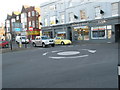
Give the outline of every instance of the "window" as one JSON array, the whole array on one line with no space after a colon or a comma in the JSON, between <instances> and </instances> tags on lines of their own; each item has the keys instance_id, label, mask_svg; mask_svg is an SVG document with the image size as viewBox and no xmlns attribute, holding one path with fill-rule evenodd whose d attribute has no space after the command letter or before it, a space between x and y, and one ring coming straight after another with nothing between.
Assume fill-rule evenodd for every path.
<instances>
[{"instance_id":1,"label":"window","mask_svg":"<svg viewBox=\"0 0 120 90\"><path fill-rule=\"evenodd\" d=\"M91 38L94 39L106 39L106 26L100 26L98 27L92 27L91 30Z\"/></svg>"},{"instance_id":2,"label":"window","mask_svg":"<svg viewBox=\"0 0 120 90\"><path fill-rule=\"evenodd\" d=\"M68 3L68 7L72 7L73 5L73 4L72 0L70 0Z\"/></svg>"},{"instance_id":3,"label":"window","mask_svg":"<svg viewBox=\"0 0 120 90\"><path fill-rule=\"evenodd\" d=\"M15 21L14 17L11 21L14 22L15 22Z\"/></svg>"},{"instance_id":4,"label":"window","mask_svg":"<svg viewBox=\"0 0 120 90\"><path fill-rule=\"evenodd\" d=\"M44 22L45 20L45 24L43 25L48 26L48 22L46 18L45 18Z\"/></svg>"},{"instance_id":5,"label":"window","mask_svg":"<svg viewBox=\"0 0 120 90\"><path fill-rule=\"evenodd\" d=\"M31 12L28 12L28 17L32 16L31 15L30 16Z\"/></svg>"},{"instance_id":6,"label":"window","mask_svg":"<svg viewBox=\"0 0 120 90\"><path fill-rule=\"evenodd\" d=\"M35 21L32 21L32 27L35 28Z\"/></svg>"},{"instance_id":7,"label":"window","mask_svg":"<svg viewBox=\"0 0 120 90\"><path fill-rule=\"evenodd\" d=\"M35 16L35 11L32 11L32 16Z\"/></svg>"},{"instance_id":8,"label":"window","mask_svg":"<svg viewBox=\"0 0 120 90\"><path fill-rule=\"evenodd\" d=\"M75 13L71 12L69 14L69 22L73 22L74 20L74 14Z\"/></svg>"},{"instance_id":9,"label":"window","mask_svg":"<svg viewBox=\"0 0 120 90\"><path fill-rule=\"evenodd\" d=\"M51 5L50 8L50 10L56 10L56 5Z\"/></svg>"},{"instance_id":10,"label":"window","mask_svg":"<svg viewBox=\"0 0 120 90\"><path fill-rule=\"evenodd\" d=\"M64 3L62 2L60 3L59 4L60 9L64 9Z\"/></svg>"},{"instance_id":11,"label":"window","mask_svg":"<svg viewBox=\"0 0 120 90\"><path fill-rule=\"evenodd\" d=\"M60 19L61 24L64 24L64 13L60 13L61 17L61 21Z\"/></svg>"},{"instance_id":12,"label":"window","mask_svg":"<svg viewBox=\"0 0 120 90\"><path fill-rule=\"evenodd\" d=\"M36 28L39 28L39 20L36 20Z\"/></svg>"},{"instance_id":13,"label":"window","mask_svg":"<svg viewBox=\"0 0 120 90\"><path fill-rule=\"evenodd\" d=\"M88 26L81 26L77 27L74 27L74 34L75 40L89 40L89 31L90 31Z\"/></svg>"},{"instance_id":14,"label":"window","mask_svg":"<svg viewBox=\"0 0 120 90\"><path fill-rule=\"evenodd\" d=\"M50 16L50 25L52 25L56 24L55 20L56 22L56 16L52 16L51 18Z\"/></svg>"},{"instance_id":15,"label":"window","mask_svg":"<svg viewBox=\"0 0 120 90\"><path fill-rule=\"evenodd\" d=\"M19 16L18 17L17 15L16 20L19 20Z\"/></svg>"},{"instance_id":16,"label":"window","mask_svg":"<svg viewBox=\"0 0 120 90\"><path fill-rule=\"evenodd\" d=\"M86 20L86 14L85 10L80 10L80 16L81 20Z\"/></svg>"},{"instance_id":17,"label":"window","mask_svg":"<svg viewBox=\"0 0 120 90\"><path fill-rule=\"evenodd\" d=\"M101 11L100 6L97 7L95 7L95 18L97 19L101 18L100 9Z\"/></svg>"},{"instance_id":18,"label":"window","mask_svg":"<svg viewBox=\"0 0 120 90\"><path fill-rule=\"evenodd\" d=\"M112 3L112 16L117 16L118 14L118 3Z\"/></svg>"},{"instance_id":19,"label":"window","mask_svg":"<svg viewBox=\"0 0 120 90\"><path fill-rule=\"evenodd\" d=\"M29 27L31 27L31 21L29 21Z\"/></svg>"}]
</instances>

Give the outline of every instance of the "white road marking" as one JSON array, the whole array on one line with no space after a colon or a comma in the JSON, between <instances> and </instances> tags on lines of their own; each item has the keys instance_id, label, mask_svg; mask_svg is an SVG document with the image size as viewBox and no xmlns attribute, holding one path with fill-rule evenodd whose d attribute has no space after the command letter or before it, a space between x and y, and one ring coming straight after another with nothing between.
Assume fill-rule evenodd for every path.
<instances>
[{"instance_id":1,"label":"white road marking","mask_svg":"<svg viewBox=\"0 0 120 90\"><path fill-rule=\"evenodd\" d=\"M68 51L64 52L56 53L59 55L75 55L81 53L77 51Z\"/></svg>"},{"instance_id":2,"label":"white road marking","mask_svg":"<svg viewBox=\"0 0 120 90\"><path fill-rule=\"evenodd\" d=\"M96 53L96 50L84 49L81 50L85 50L91 53Z\"/></svg>"},{"instance_id":3,"label":"white road marking","mask_svg":"<svg viewBox=\"0 0 120 90\"><path fill-rule=\"evenodd\" d=\"M79 56L69 57L48 57L50 58L55 59L59 59L72 58L77 58L88 57L90 55L83 55Z\"/></svg>"},{"instance_id":4,"label":"white road marking","mask_svg":"<svg viewBox=\"0 0 120 90\"><path fill-rule=\"evenodd\" d=\"M53 53L59 52L64 50L58 50L56 51L50 51Z\"/></svg>"},{"instance_id":5,"label":"white road marking","mask_svg":"<svg viewBox=\"0 0 120 90\"><path fill-rule=\"evenodd\" d=\"M49 53L47 52L42 54L44 55L43 56L47 55Z\"/></svg>"},{"instance_id":6,"label":"white road marking","mask_svg":"<svg viewBox=\"0 0 120 90\"><path fill-rule=\"evenodd\" d=\"M88 50L88 52L92 53L96 53L96 50Z\"/></svg>"}]
</instances>

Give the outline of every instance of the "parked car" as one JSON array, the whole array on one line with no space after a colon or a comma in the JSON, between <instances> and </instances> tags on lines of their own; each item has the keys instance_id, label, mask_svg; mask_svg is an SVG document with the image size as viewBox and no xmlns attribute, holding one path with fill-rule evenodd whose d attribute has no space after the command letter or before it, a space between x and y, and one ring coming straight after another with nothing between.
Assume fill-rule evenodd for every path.
<instances>
[{"instance_id":1,"label":"parked car","mask_svg":"<svg viewBox=\"0 0 120 90\"><path fill-rule=\"evenodd\" d=\"M23 44L28 44L29 42L29 40L25 37L27 36L16 36L15 40L17 44L18 42L18 45L21 41L22 43Z\"/></svg>"},{"instance_id":2,"label":"parked car","mask_svg":"<svg viewBox=\"0 0 120 90\"><path fill-rule=\"evenodd\" d=\"M7 47L8 49L9 45L9 42L5 40L0 40L0 47L2 48Z\"/></svg>"},{"instance_id":3,"label":"parked car","mask_svg":"<svg viewBox=\"0 0 120 90\"><path fill-rule=\"evenodd\" d=\"M45 47L51 45L53 48L55 46L54 39L50 39L49 37L45 36L37 36L36 35L35 40L32 40L32 44L34 47L39 46Z\"/></svg>"},{"instance_id":4,"label":"parked car","mask_svg":"<svg viewBox=\"0 0 120 90\"><path fill-rule=\"evenodd\" d=\"M55 40L55 44L62 44L60 45L72 44L72 42L70 40L66 39L65 39L62 37L56 37Z\"/></svg>"}]
</instances>

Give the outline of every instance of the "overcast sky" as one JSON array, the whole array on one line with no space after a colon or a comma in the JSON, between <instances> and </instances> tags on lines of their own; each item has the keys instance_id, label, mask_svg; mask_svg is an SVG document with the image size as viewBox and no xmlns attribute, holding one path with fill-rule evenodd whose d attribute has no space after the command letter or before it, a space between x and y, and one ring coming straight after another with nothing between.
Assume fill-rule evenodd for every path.
<instances>
[{"instance_id":1,"label":"overcast sky","mask_svg":"<svg viewBox=\"0 0 120 90\"><path fill-rule=\"evenodd\" d=\"M21 11L22 5L29 5L36 6L40 6L41 3L47 2L50 0L2 0L0 4L0 27L2 22L3 24L7 16L7 13L11 13L13 11Z\"/></svg>"}]
</instances>

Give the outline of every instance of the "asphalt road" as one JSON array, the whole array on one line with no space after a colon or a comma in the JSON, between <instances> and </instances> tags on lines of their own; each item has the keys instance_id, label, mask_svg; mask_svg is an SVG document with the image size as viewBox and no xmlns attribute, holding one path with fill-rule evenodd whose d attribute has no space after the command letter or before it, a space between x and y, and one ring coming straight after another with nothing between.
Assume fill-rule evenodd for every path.
<instances>
[{"instance_id":1,"label":"asphalt road","mask_svg":"<svg viewBox=\"0 0 120 90\"><path fill-rule=\"evenodd\" d=\"M117 68L118 60L118 51L117 44L84 44L80 45L74 45L60 46L44 48L40 47L30 50L26 50L14 52L10 52L2 54L2 64L3 62L2 70L3 88L117 88L118 86Z\"/></svg>"}]
</instances>

